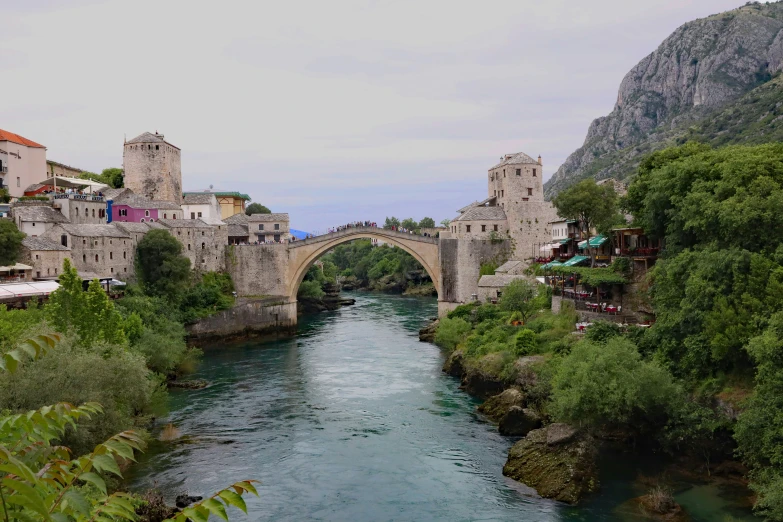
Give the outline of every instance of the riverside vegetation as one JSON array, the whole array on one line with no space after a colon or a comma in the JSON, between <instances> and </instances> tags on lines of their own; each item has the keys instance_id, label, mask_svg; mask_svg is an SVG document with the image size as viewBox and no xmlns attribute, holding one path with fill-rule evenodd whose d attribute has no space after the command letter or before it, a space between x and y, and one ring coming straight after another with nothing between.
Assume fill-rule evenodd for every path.
<instances>
[{"instance_id":1,"label":"riverside vegetation","mask_svg":"<svg viewBox=\"0 0 783 522\"><path fill-rule=\"evenodd\" d=\"M481 408L500 423L501 431L527 436L511 449L505 472L553 498L573 502L597 487L595 448L600 441L612 440L687 460L708 475L737 458L746 465L757 513L768 520L783 521L783 366L783 235L779 222L783 199L783 144L713 148L706 145L692 143L654 153L643 160L624 204L650 237L663 239L667 248L649 275L649 298L657 319L649 329L629 328L626 332L611 323L597 323L582 336L573 334L577 315L567 301L559 313L551 313L546 287L535 288L525 281L509 284L498 304L463 304L441 320L433 340L449 353L445 370L462 378L465 389L489 400ZM511 326L522 319L525 326Z\"/></svg>"},{"instance_id":2,"label":"riverside vegetation","mask_svg":"<svg viewBox=\"0 0 783 522\"><path fill-rule=\"evenodd\" d=\"M128 286L125 297L113 302L97 281L90 282L86 291L75 269L65 260L60 281L61 286L42 307L32 304L25 310L10 310L0 305L0 369L6 372L0 380L0 467L5 475L0 486L2 506L0 519L105 520L112 516L131 519L132 512L144 513L149 502L120 493L106 495L120 484L112 479L143 445L152 420L165 412L167 381L190 371L201 352L186 346L184 324L231 306L231 279L225 274L206 273L194 279L180 243L165 231L153 230L138 244L138 271L141 284ZM241 483L231 493L225 491L186 512L193 520L205 520L209 511L222 517L225 508L214 503L218 501L243 507L236 495L253 490L251 483ZM71 455L86 455L73 461ZM164 517L145 517L156 521Z\"/></svg>"}]
</instances>

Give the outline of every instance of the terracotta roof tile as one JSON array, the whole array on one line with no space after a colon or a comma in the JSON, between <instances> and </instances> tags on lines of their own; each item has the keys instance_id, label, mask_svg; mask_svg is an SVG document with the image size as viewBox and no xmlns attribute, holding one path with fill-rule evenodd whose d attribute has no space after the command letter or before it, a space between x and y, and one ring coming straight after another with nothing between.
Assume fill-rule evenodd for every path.
<instances>
[{"instance_id":1,"label":"terracotta roof tile","mask_svg":"<svg viewBox=\"0 0 783 522\"><path fill-rule=\"evenodd\" d=\"M33 141L11 132L0 129L0 141L7 141L15 143L29 147L38 148L45 148L44 146Z\"/></svg>"}]
</instances>

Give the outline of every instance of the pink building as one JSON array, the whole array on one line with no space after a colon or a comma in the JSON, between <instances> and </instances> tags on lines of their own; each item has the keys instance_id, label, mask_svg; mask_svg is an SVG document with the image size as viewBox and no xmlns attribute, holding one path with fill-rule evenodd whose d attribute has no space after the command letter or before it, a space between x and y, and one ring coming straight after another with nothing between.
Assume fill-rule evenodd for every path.
<instances>
[{"instance_id":1,"label":"pink building","mask_svg":"<svg viewBox=\"0 0 783 522\"><path fill-rule=\"evenodd\" d=\"M166 201L154 201L134 193L128 188L110 189L103 194L107 200L111 200L111 222L134 222L139 223L156 222L160 219L183 219L183 209L174 203Z\"/></svg>"}]
</instances>

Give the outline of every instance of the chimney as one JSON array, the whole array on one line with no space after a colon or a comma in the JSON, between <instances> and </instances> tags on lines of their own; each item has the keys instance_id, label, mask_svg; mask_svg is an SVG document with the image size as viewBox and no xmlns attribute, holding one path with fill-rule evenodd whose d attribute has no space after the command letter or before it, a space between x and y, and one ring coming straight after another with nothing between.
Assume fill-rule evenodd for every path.
<instances>
[{"instance_id":1,"label":"chimney","mask_svg":"<svg viewBox=\"0 0 783 522\"><path fill-rule=\"evenodd\" d=\"M157 137L161 139L161 140L164 139L164 135L159 133L158 132L156 129L155 136Z\"/></svg>"},{"instance_id":2,"label":"chimney","mask_svg":"<svg viewBox=\"0 0 783 522\"><path fill-rule=\"evenodd\" d=\"M538 164L541 165L542 165L542 159L540 155L538 157Z\"/></svg>"}]
</instances>

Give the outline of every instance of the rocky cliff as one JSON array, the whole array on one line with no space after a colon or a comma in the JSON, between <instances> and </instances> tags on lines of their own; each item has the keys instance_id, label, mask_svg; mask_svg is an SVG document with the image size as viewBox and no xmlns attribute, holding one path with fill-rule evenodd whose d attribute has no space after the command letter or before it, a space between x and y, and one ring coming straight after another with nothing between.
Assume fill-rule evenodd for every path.
<instances>
[{"instance_id":1,"label":"rocky cliff","mask_svg":"<svg viewBox=\"0 0 783 522\"><path fill-rule=\"evenodd\" d=\"M650 151L683 141L692 136L694 131L751 91L768 82L783 69L783 1L767 4L750 3L737 9L687 23L676 30L651 54L638 63L622 80L614 109L609 115L594 120L590 126L583 146L571 154L545 186L545 194L550 197L575 181L588 177L626 179L633 173L641 157Z\"/></svg>"}]
</instances>

